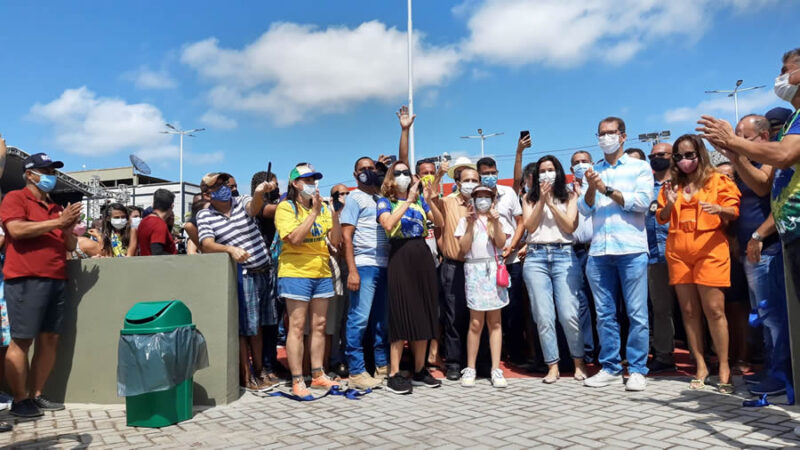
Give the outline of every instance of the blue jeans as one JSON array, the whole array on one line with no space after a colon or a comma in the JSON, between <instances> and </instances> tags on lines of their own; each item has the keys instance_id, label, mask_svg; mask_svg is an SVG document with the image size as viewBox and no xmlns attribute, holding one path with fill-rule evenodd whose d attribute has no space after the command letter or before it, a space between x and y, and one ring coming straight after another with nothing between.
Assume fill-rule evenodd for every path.
<instances>
[{"instance_id":1,"label":"blue jeans","mask_svg":"<svg viewBox=\"0 0 800 450\"><path fill-rule=\"evenodd\" d=\"M537 326L545 364L553 364L559 362L559 351L555 325L556 313L565 335L572 357L581 360L584 356L583 339L580 332L578 291L580 287L581 276L577 259L571 246L530 244L524 264L523 274L529 295L533 319Z\"/></svg>"},{"instance_id":2,"label":"blue jeans","mask_svg":"<svg viewBox=\"0 0 800 450\"><path fill-rule=\"evenodd\" d=\"M745 257L743 266L747 281L751 310L758 310L758 314L763 317L767 311L758 307L761 300L768 300L770 295L770 264L776 257L775 255L767 255L761 254L761 260L757 263L751 263ZM773 353L773 336L774 332L765 322L762 327L763 329L764 354L767 358L767 362L766 366L769 366ZM777 259L781 259L782 255L778 254ZM785 298L784 294L781 298Z\"/></svg>"},{"instance_id":3,"label":"blue jeans","mask_svg":"<svg viewBox=\"0 0 800 450\"><path fill-rule=\"evenodd\" d=\"M588 257L588 250L584 249L575 250L575 255L577 259L580 272L580 288L578 289L579 311L579 319L581 334L583 338L584 350L587 355L593 355L595 348L592 319L592 315L589 302L593 299L591 290L589 286L588 280L585 275L585 270Z\"/></svg>"},{"instance_id":4,"label":"blue jeans","mask_svg":"<svg viewBox=\"0 0 800 450\"><path fill-rule=\"evenodd\" d=\"M769 359L769 372L771 376L780 371L791 380L792 367L789 330L783 255L779 254L771 257L766 282L768 290L765 298L767 302L766 307L758 312L764 317L763 325L769 332L771 352Z\"/></svg>"},{"instance_id":5,"label":"blue jeans","mask_svg":"<svg viewBox=\"0 0 800 450\"><path fill-rule=\"evenodd\" d=\"M356 267L360 278L360 285L359 290L350 292L350 304L348 312L345 332L346 346L345 351L349 372L354 375L366 372L363 347L363 337L369 324L374 332L374 343L375 363L376 367L382 367L388 365L387 306L388 289L387 274L387 269L374 266Z\"/></svg>"},{"instance_id":6,"label":"blue jeans","mask_svg":"<svg viewBox=\"0 0 800 450\"><path fill-rule=\"evenodd\" d=\"M597 324L600 348L599 359L603 369L612 374L619 374L622 370L620 351L620 328L616 316L617 312L616 303L619 296L618 288L620 284L630 324L626 350L626 356L629 364L628 373L639 373L646 375L648 370L646 365L649 347L649 330L647 300L647 277L648 253L636 253L638 254L589 256L586 268L586 274L593 292L597 316Z\"/></svg>"}]
</instances>

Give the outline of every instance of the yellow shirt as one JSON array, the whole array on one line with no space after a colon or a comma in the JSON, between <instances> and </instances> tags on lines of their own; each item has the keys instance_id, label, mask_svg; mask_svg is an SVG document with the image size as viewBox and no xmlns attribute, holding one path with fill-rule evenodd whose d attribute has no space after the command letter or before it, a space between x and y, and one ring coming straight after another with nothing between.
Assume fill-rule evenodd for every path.
<instances>
[{"instance_id":1,"label":"yellow shirt","mask_svg":"<svg viewBox=\"0 0 800 450\"><path fill-rule=\"evenodd\" d=\"M315 221L308 234L300 245L293 245L284 239L304 221L311 211L303 206L294 202L282 201L278 205L275 215L275 227L280 237L283 241L278 263L278 277L301 278L327 278L332 276L329 264L329 253L325 238L333 225L331 211L324 206ZM293 208L293 203L297 209Z\"/></svg>"}]
</instances>

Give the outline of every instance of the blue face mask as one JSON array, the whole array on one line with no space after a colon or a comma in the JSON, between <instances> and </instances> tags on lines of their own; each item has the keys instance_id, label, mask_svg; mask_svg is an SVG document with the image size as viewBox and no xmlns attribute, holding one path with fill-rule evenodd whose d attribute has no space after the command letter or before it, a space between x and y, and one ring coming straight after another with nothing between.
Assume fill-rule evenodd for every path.
<instances>
[{"instance_id":1,"label":"blue face mask","mask_svg":"<svg viewBox=\"0 0 800 450\"><path fill-rule=\"evenodd\" d=\"M592 167L593 166L589 163L580 163L573 166L572 169L575 177L582 180L584 177L585 173L588 169Z\"/></svg>"},{"instance_id":2,"label":"blue face mask","mask_svg":"<svg viewBox=\"0 0 800 450\"><path fill-rule=\"evenodd\" d=\"M217 191L211 192L211 201L217 201L226 202L231 200L232 196L232 192L228 186L222 185Z\"/></svg>"},{"instance_id":3,"label":"blue face mask","mask_svg":"<svg viewBox=\"0 0 800 450\"><path fill-rule=\"evenodd\" d=\"M481 178L481 184L486 187L493 189L495 188L497 184L498 176L496 175L481 175L480 180Z\"/></svg>"},{"instance_id":4,"label":"blue face mask","mask_svg":"<svg viewBox=\"0 0 800 450\"><path fill-rule=\"evenodd\" d=\"M50 175L42 174L37 172L33 172L39 176L39 182L35 183L37 187L44 192L48 193L53 191L55 189L57 181L57 175Z\"/></svg>"}]
</instances>

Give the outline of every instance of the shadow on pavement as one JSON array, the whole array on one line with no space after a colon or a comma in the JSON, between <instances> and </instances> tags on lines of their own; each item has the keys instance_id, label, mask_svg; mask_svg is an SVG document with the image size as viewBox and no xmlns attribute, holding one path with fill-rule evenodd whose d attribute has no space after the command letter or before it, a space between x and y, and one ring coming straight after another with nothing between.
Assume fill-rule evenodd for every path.
<instances>
[{"instance_id":1,"label":"shadow on pavement","mask_svg":"<svg viewBox=\"0 0 800 450\"><path fill-rule=\"evenodd\" d=\"M29 448L31 449L59 447L69 445L74 441L75 445L68 448L75 449L88 449L93 440L92 436L86 433L79 434L71 433L66 433L47 437L15 442L6 448L16 449Z\"/></svg>"}]
</instances>

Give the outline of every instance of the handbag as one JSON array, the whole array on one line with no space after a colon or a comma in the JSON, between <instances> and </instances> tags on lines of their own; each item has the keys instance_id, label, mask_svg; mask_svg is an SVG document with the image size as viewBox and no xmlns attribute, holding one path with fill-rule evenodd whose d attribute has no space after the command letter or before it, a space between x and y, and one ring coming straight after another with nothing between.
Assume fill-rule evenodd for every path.
<instances>
[{"instance_id":1,"label":"handbag","mask_svg":"<svg viewBox=\"0 0 800 450\"><path fill-rule=\"evenodd\" d=\"M496 283L498 287L507 288L510 286L510 276L506 267L504 263L499 260L494 243L492 241L492 247L494 254L495 261L497 265L496 276ZM484 229L487 233L487 237L491 243L491 238L488 234L488 229L478 217L478 222L482 225Z\"/></svg>"}]
</instances>

